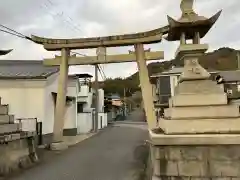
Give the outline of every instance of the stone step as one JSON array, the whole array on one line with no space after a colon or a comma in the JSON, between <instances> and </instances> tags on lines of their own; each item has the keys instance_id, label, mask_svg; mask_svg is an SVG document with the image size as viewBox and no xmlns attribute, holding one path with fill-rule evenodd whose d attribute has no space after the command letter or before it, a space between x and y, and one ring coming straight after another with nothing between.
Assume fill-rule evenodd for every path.
<instances>
[{"instance_id":1,"label":"stone step","mask_svg":"<svg viewBox=\"0 0 240 180\"><path fill-rule=\"evenodd\" d=\"M227 118L225 119L207 119L201 120L203 119L189 120L171 120L161 119L159 122L159 127L163 130L164 134L170 134L174 135L174 134L178 135L195 134L218 134L216 135L223 134L240 134L240 118L231 119ZM239 144L239 139L238 142Z\"/></svg>"},{"instance_id":2,"label":"stone step","mask_svg":"<svg viewBox=\"0 0 240 180\"><path fill-rule=\"evenodd\" d=\"M2 124L4 125L0 125L0 135L5 134L9 134L19 132L21 131L21 125L19 124Z\"/></svg>"},{"instance_id":3,"label":"stone step","mask_svg":"<svg viewBox=\"0 0 240 180\"><path fill-rule=\"evenodd\" d=\"M179 95L180 94L219 94L224 93L224 89L223 84L218 84L214 81L210 80L193 80L191 81L185 81L179 84L178 85L175 90L175 94Z\"/></svg>"},{"instance_id":4,"label":"stone step","mask_svg":"<svg viewBox=\"0 0 240 180\"><path fill-rule=\"evenodd\" d=\"M9 106L7 105L0 105L0 115L7 115L8 113Z\"/></svg>"},{"instance_id":5,"label":"stone step","mask_svg":"<svg viewBox=\"0 0 240 180\"><path fill-rule=\"evenodd\" d=\"M26 138L31 137L32 137L36 136L36 132L18 132L20 133L6 134L0 135L0 144L5 142L9 142L17 140Z\"/></svg>"},{"instance_id":6,"label":"stone step","mask_svg":"<svg viewBox=\"0 0 240 180\"><path fill-rule=\"evenodd\" d=\"M9 134L0 136L0 141L1 143L8 142L20 139L21 137L20 133L15 133L13 134Z\"/></svg>"},{"instance_id":7,"label":"stone step","mask_svg":"<svg viewBox=\"0 0 240 180\"><path fill-rule=\"evenodd\" d=\"M0 113L0 125L3 124L13 124L14 122L14 115L1 115Z\"/></svg>"},{"instance_id":8,"label":"stone step","mask_svg":"<svg viewBox=\"0 0 240 180\"><path fill-rule=\"evenodd\" d=\"M198 106L202 106L221 105L226 105L228 104L227 95L224 93L221 93L217 94L179 94L174 96L169 99L169 106L172 107L181 107Z\"/></svg>"},{"instance_id":9,"label":"stone step","mask_svg":"<svg viewBox=\"0 0 240 180\"><path fill-rule=\"evenodd\" d=\"M223 105L221 106L209 106L189 107L177 107L169 108L164 110L164 116L166 119L175 120L186 120L203 119L207 119L230 118L236 118L240 116L239 109L238 105Z\"/></svg>"}]
</instances>

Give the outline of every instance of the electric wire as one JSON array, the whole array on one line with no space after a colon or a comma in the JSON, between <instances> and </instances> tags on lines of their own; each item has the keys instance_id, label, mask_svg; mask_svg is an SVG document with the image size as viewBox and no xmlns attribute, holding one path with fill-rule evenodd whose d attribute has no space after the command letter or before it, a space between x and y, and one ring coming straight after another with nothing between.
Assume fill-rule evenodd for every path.
<instances>
[{"instance_id":1,"label":"electric wire","mask_svg":"<svg viewBox=\"0 0 240 180\"><path fill-rule=\"evenodd\" d=\"M99 63L97 67L103 80L105 81L107 78L105 73L103 69ZM71 51L71 53L81 55L79 56L89 57L85 54L73 51Z\"/></svg>"},{"instance_id":2,"label":"electric wire","mask_svg":"<svg viewBox=\"0 0 240 180\"><path fill-rule=\"evenodd\" d=\"M46 3L44 3L40 6L46 9L48 13L54 17L60 17L61 22L62 21L72 29L70 30L74 30L77 31L82 32L81 28L80 26L75 24L73 19L68 15L67 16L68 20L69 19L71 20L69 21L65 18L65 14L67 14L62 11L61 13L58 12L55 14L48 12L51 11L51 7L50 9L49 5L52 6L56 6L57 4L52 2L51 0L47 0L48 4Z\"/></svg>"},{"instance_id":3,"label":"electric wire","mask_svg":"<svg viewBox=\"0 0 240 180\"><path fill-rule=\"evenodd\" d=\"M32 41L31 37L25 35L15 30L4 25L0 24L0 27L1 27L0 30L2 32L15 36L19 38L20 38ZM4 28L5 29L1 29L3 28Z\"/></svg>"},{"instance_id":4,"label":"electric wire","mask_svg":"<svg viewBox=\"0 0 240 180\"><path fill-rule=\"evenodd\" d=\"M15 30L4 25L0 24L0 27L5 28L3 29L0 28L0 31L17 37L28 40L32 41L31 37L25 35ZM103 80L107 80L106 75L102 67L98 64L97 67ZM70 52L76 54L87 57L87 55L85 54L80 53L72 51ZM54 5L54 3L50 0L46 0L52 5ZM62 14L57 13L58 17L59 15L61 16L63 15L63 11ZM47 9L48 9L50 8L46 5L48 4L44 4ZM47 13L51 14L49 15L56 16L50 12ZM68 17L72 22L73 20L72 18L68 16ZM80 29L75 27L76 29L80 31ZM43 7L45 6L40 6Z\"/></svg>"},{"instance_id":5,"label":"electric wire","mask_svg":"<svg viewBox=\"0 0 240 180\"><path fill-rule=\"evenodd\" d=\"M27 37L21 33L18 32L4 25L0 24L0 27L5 28L7 30L12 32L13 35L14 33L18 35L18 36ZM5 32L6 32L6 31L5 30Z\"/></svg>"}]
</instances>

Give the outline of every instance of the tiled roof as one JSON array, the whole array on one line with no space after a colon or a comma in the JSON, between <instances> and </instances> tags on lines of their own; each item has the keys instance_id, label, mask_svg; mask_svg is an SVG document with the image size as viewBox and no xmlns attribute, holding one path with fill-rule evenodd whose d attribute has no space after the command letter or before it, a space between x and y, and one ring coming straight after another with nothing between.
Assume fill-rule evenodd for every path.
<instances>
[{"instance_id":1,"label":"tiled roof","mask_svg":"<svg viewBox=\"0 0 240 180\"><path fill-rule=\"evenodd\" d=\"M93 76L87 73L84 73L80 74L69 74L69 76L75 76L79 78L92 78Z\"/></svg>"},{"instance_id":2,"label":"tiled roof","mask_svg":"<svg viewBox=\"0 0 240 180\"><path fill-rule=\"evenodd\" d=\"M224 81L229 82L240 82L240 70L235 70L237 71L222 71L218 73L219 75L223 77Z\"/></svg>"},{"instance_id":3,"label":"tiled roof","mask_svg":"<svg viewBox=\"0 0 240 180\"><path fill-rule=\"evenodd\" d=\"M162 76L173 74L181 74L183 70L183 67L175 67L169 70L165 71L162 71L164 72L154 74L151 76L152 78Z\"/></svg>"},{"instance_id":4,"label":"tiled roof","mask_svg":"<svg viewBox=\"0 0 240 180\"><path fill-rule=\"evenodd\" d=\"M0 60L0 79L42 79L46 78L51 75L59 71L59 68L55 66L45 66L43 65L43 61L31 60Z\"/></svg>"}]
</instances>

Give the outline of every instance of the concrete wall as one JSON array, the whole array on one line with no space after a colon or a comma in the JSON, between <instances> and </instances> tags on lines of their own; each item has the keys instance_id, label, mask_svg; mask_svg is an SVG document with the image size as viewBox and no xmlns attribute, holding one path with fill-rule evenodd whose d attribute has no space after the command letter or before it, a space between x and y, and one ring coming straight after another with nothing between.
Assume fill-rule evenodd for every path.
<instances>
[{"instance_id":1,"label":"concrete wall","mask_svg":"<svg viewBox=\"0 0 240 180\"><path fill-rule=\"evenodd\" d=\"M98 129L99 129L103 128L107 126L107 117L106 113L99 113L98 116Z\"/></svg>"},{"instance_id":2,"label":"concrete wall","mask_svg":"<svg viewBox=\"0 0 240 180\"><path fill-rule=\"evenodd\" d=\"M78 113L77 116L77 126L78 132L79 134L84 133L86 133L91 132L89 131L93 129L94 114L92 114L93 110L92 105L93 97L93 89L90 90L92 90L90 93L88 85L81 85L77 100L78 102L82 102L83 104L83 113ZM101 89L99 89L99 102L98 106L99 110L98 121L98 129L100 129L107 126L107 117L104 113L104 91Z\"/></svg>"},{"instance_id":3,"label":"concrete wall","mask_svg":"<svg viewBox=\"0 0 240 180\"><path fill-rule=\"evenodd\" d=\"M154 156L154 173L154 180L172 179L176 179L186 180L193 179L200 180L198 179L215 180L221 179L228 180L234 180L240 178L240 145L222 145L216 146L217 145L213 146L159 146L155 148L153 152Z\"/></svg>"},{"instance_id":4,"label":"concrete wall","mask_svg":"<svg viewBox=\"0 0 240 180\"><path fill-rule=\"evenodd\" d=\"M0 96L2 100L2 104L9 104L9 114L15 115L15 119L22 118L37 118L38 122L42 122L43 128L43 134L53 134L54 115L55 107L53 99L52 92L57 92L58 82L57 80L58 74L54 74L45 80L0 80ZM66 113L65 120L66 118L65 125L65 129L72 129L77 128L77 117L76 100L67 105ZM77 82L74 78L69 81L67 95L70 96L77 97L77 90L78 92Z\"/></svg>"},{"instance_id":5,"label":"concrete wall","mask_svg":"<svg viewBox=\"0 0 240 180\"><path fill-rule=\"evenodd\" d=\"M99 112L104 112L104 90L103 89L99 89L99 105L98 109L99 107Z\"/></svg>"},{"instance_id":6,"label":"concrete wall","mask_svg":"<svg viewBox=\"0 0 240 180\"><path fill-rule=\"evenodd\" d=\"M47 78L44 94L44 116L47 122L43 123L43 134L49 134L53 133L54 120L54 116L55 106L54 100L51 92L57 92L57 84L56 79L57 81L58 74L55 74Z\"/></svg>"},{"instance_id":7,"label":"concrete wall","mask_svg":"<svg viewBox=\"0 0 240 180\"><path fill-rule=\"evenodd\" d=\"M92 92L89 92L89 86L84 84L83 84L79 86L80 88L79 87L78 98L78 102L85 102L87 106L83 108L88 108L89 106L88 107L89 103L90 103L90 108L91 106L91 102L88 101L90 100L89 97L90 95L91 97ZM92 102L92 97L91 100Z\"/></svg>"},{"instance_id":8,"label":"concrete wall","mask_svg":"<svg viewBox=\"0 0 240 180\"><path fill-rule=\"evenodd\" d=\"M76 100L75 100L71 102L70 102L66 105L66 109L65 118L64 129L77 129L77 114L76 110L77 106L76 104Z\"/></svg>"},{"instance_id":9,"label":"concrete wall","mask_svg":"<svg viewBox=\"0 0 240 180\"><path fill-rule=\"evenodd\" d=\"M9 142L7 143L9 144L1 144L0 149L0 177L11 174L10 175L15 171L28 167L33 163L30 157L30 148L28 144L28 140L26 139L18 139L20 140L16 140Z\"/></svg>"},{"instance_id":10,"label":"concrete wall","mask_svg":"<svg viewBox=\"0 0 240 180\"><path fill-rule=\"evenodd\" d=\"M53 92L57 93L58 85L58 73L49 77L46 82L45 91L44 114L46 121L47 122L43 124L43 134L48 134L53 132L54 118L55 104L52 96L52 92ZM64 129L68 130L72 130L77 132L77 104L76 99L75 101L69 102L66 106L65 118ZM69 78L68 81L67 92L67 96L73 97L77 99L77 95L79 90L78 85L78 81L77 79Z\"/></svg>"},{"instance_id":11,"label":"concrete wall","mask_svg":"<svg viewBox=\"0 0 240 180\"><path fill-rule=\"evenodd\" d=\"M95 114L89 113L78 113L77 122L78 134L87 133L89 133L93 128L93 121L95 116L93 115ZM107 114L105 113L99 113L98 116L98 129L103 129L101 128L107 127Z\"/></svg>"},{"instance_id":12,"label":"concrete wall","mask_svg":"<svg viewBox=\"0 0 240 180\"><path fill-rule=\"evenodd\" d=\"M33 80L0 80L0 91L1 103L4 104L8 104L9 106L9 114L15 115L15 119L22 118L37 118L39 123L40 122L45 122L44 113L44 91L45 81L37 80L39 81Z\"/></svg>"},{"instance_id":13,"label":"concrete wall","mask_svg":"<svg viewBox=\"0 0 240 180\"><path fill-rule=\"evenodd\" d=\"M77 122L77 126L78 134L87 133L89 133L93 128L93 120L92 113L78 113Z\"/></svg>"},{"instance_id":14,"label":"concrete wall","mask_svg":"<svg viewBox=\"0 0 240 180\"><path fill-rule=\"evenodd\" d=\"M92 110L92 99L93 101L92 97L93 99L93 93L91 92L89 92L87 97L86 98L86 102L85 100L86 103L84 105L84 110L83 108L84 112L90 112L88 111Z\"/></svg>"}]
</instances>

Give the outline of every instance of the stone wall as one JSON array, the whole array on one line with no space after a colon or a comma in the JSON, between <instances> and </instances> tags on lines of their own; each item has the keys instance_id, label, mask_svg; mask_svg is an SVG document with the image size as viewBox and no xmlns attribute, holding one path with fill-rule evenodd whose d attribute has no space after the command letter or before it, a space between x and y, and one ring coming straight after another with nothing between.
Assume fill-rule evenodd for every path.
<instances>
[{"instance_id":1,"label":"stone wall","mask_svg":"<svg viewBox=\"0 0 240 180\"><path fill-rule=\"evenodd\" d=\"M33 144L31 144L34 140L31 138L23 138L25 139L20 139L12 141L5 143L0 144L0 176L4 176L9 174L13 172L27 167L31 165L35 162L36 158L34 156L36 155L32 153L35 153L32 148Z\"/></svg>"},{"instance_id":2,"label":"stone wall","mask_svg":"<svg viewBox=\"0 0 240 180\"><path fill-rule=\"evenodd\" d=\"M240 179L240 145L220 145L218 146L158 146L153 148L153 166L154 168L153 173L154 175L153 180L163 180L168 179L185 180L198 180L202 179L207 180L236 180Z\"/></svg>"}]
</instances>

